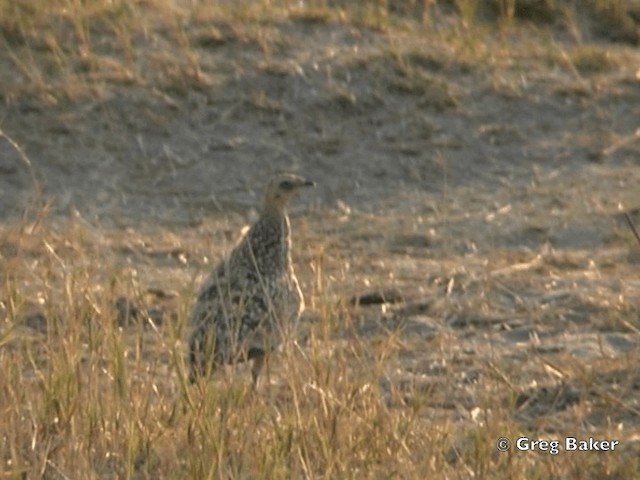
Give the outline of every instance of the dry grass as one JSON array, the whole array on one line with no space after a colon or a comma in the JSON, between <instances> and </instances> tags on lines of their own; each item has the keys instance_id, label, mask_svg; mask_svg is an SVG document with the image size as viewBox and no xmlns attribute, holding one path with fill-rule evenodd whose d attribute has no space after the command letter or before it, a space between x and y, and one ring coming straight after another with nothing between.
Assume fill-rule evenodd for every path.
<instances>
[{"instance_id":1,"label":"dry grass","mask_svg":"<svg viewBox=\"0 0 640 480\"><path fill-rule=\"evenodd\" d=\"M419 452L437 449L449 428L430 425L426 437L419 434L416 408L389 408L377 384L386 360L395 350L392 339L381 338L374 351L364 342L339 342L332 339L340 312L326 306L318 324L311 328L305 347L285 353L273 371L274 382L255 395L242 375L223 376L199 388L185 385L182 345L184 312L190 295L183 295L175 309L179 320L158 325L142 318L139 324L119 327L115 302L122 292L139 299L142 295L135 264L126 268L114 252L132 239L109 239L90 230L78 218L56 228L30 223L2 232L4 286L2 294L4 314L0 360L2 401L2 476L9 478L232 478L331 477L336 475L373 476L388 471L419 472L433 467L420 466Z\"/></svg>"},{"instance_id":2,"label":"dry grass","mask_svg":"<svg viewBox=\"0 0 640 480\"><path fill-rule=\"evenodd\" d=\"M315 234L315 219L300 227L301 243L314 246L301 251L306 292L315 315L305 323L300 341L273 360L267 381L257 394L251 391L248 372L241 366L218 373L212 381L189 387L184 380L184 321L208 245L203 231L187 232L179 238L155 228L151 231L108 232L92 227L79 216L51 222L43 211L39 218L2 229L0 247L4 280L1 294L3 315L0 343L1 478L450 478L462 475L483 478L560 476L564 478L632 478L638 474L637 350L622 356L603 350L601 358L586 365L576 361L570 349L599 347L607 336L576 336L575 343L540 344L563 316L582 318L581 309L605 312L611 297L600 285L600 299L571 288L570 274L550 291L539 290L546 269L572 271L577 283L590 279L583 255L567 257L549 253L540 258L491 255L491 272L469 257L464 270L449 278L436 275L425 283L431 293L445 287L446 295L421 292L427 303L408 301L386 312L346 306L350 290L389 283L382 271L377 275L375 256L383 247L365 234L350 247L363 253L349 264ZM619 439L621 450L609 454L518 452L499 454L494 447L498 437L560 439L567 436ZM416 264L405 274L397 263L398 285L413 297L409 272L422 270L420 248L408 233L391 239L396 248L413 248ZM603 332L623 332L633 328L623 301ZM136 318L124 323L115 306L121 296L129 297L141 310ZM158 306L159 292L179 289L169 304ZM364 233L355 217L347 227ZM347 231L339 231L336 238L349 238ZM451 272L444 258L439 269ZM338 220L325 217L321 221L339 224ZM355 282L346 292L340 286Z\"/></svg>"},{"instance_id":3,"label":"dry grass","mask_svg":"<svg viewBox=\"0 0 640 480\"><path fill-rule=\"evenodd\" d=\"M449 41L460 36L472 46L483 42L483 24L494 30L495 23L506 32L515 19L532 20L543 27L555 21L565 24L574 33L582 29L605 31L619 40L633 42L634 26L630 11L632 5L622 0L614 2L590 1L580 12L580 25L575 24L577 13L569 3L559 2L503 0L478 4L477 0L442 2L406 0L395 2L299 2L283 0L274 2L226 2L216 5L205 2L175 2L159 0L129 2L92 0L88 2L55 0L37 8L28 0L11 1L5 0L0 3L0 38L4 55L0 72L1 95L7 100L25 95L34 96L47 103L54 104L70 99L104 98L115 85L142 86L172 92L207 88L217 83L215 72L201 62L201 49L236 42L257 46L267 55L279 48L278 40L270 34L269 23L291 20L308 24L338 22L389 32L409 30L427 32L431 35L446 35ZM450 19L442 26L443 15L452 5L458 14L451 37Z\"/></svg>"},{"instance_id":4,"label":"dry grass","mask_svg":"<svg viewBox=\"0 0 640 480\"><path fill-rule=\"evenodd\" d=\"M0 227L0 478L634 478L640 476L640 434L637 258L627 252L634 239L626 229L602 232L603 242L562 249L529 246L537 239L576 243L575 236L598 237L594 227L570 232L577 218L616 215L619 203L632 204L634 199L580 192L583 203L572 203L575 193L551 175L514 187L508 200L496 193L486 205L471 191L447 192L447 147L456 143L423 118L408 118L401 127L418 139L434 135L445 151L435 164L404 159L403 168L420 180L436 177L444 198L397 198L385 215L322 210L294 220L300 248L296 258L310 310L298 342L273 360L267 383L255 394L243 365L217 374L208 384L186 385L184 358L185 321L198 280L232 242L221 230L238 231L241 223L232 217L206 219L194 229L143 224L121 229L95 225L78 214L51 216L38 191L32 210ZM272 25L289 21L310 25L338 22L389 35L384 51L354 56L327 73L323 99L346 112L384 103L384 91L415 97L420 108L442 111L460 104L457 88L441 71L487 70L491 89L510 99L523 95L520 74L540 59L570 74L551 82L562 94L587 96L598 87L589 81L624 62L578 34L570 47L550 41L521 46L510 46L509 35L522 15L522 1L498 2L500 36L491 34L496 25L476 1L428 2L235 2L93 1L56 0L37 10L29 1L0 0L0 85L6 104L33 98L50 105L85 101L89 112L115 88L142 88L178 109L173 98L207 89L246 67L285 77L296 68L276 58L290 39ZM620 449L612 453L496 452L496 439L524 436L534 439L561 439L565 436L620 440ZM292 102L259 88L239 95L239 103L265 115L285 115ZM232 43L261 53L259 62L242 58L232 66L208 61L201 52ZM398 305L351 307L351 296L383 288L399 289L404 299ZM625 2L588 2L590 12L608 12L607 21L628 28ZM330 125L316 137L318 149L330 156L349 140ZM477 133L492 144L513 142L515 127L487 124ZM604 143L603 158L637 144L637 134ZM562 1L550 13L579 30L578 14ZM145 157L144 175L155 174L154 187L168 174ZM411 38L433 37L429 53L411 46ZM373 92L357 87L372 71L379 84ZM396 147L414 156L421 148L418 141ZM617 189L624 179L601 175L602 181ZM127 302L138 310L135 316L122 311ZM448 8L457 9L459 17L445 17ZM384 139L386 124L373 133Z\"/></svg>"}]
</instances>

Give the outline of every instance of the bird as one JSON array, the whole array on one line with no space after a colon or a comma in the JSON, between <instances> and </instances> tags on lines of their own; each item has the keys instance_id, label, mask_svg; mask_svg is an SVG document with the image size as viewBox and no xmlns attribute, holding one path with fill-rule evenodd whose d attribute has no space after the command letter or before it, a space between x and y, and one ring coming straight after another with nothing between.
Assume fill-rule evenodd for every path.
<instances>
[{"instance_id":1,"label":"bird","mask_svg":"<svg viewBox=\"0 0 640 480\"><path fill-rule=\"evenodd\" d=\"M218 366L252 360L251 372L254 389L258 384L259 376L270 353L276 349L293 334L304 307L304 299L291 260L291 229L286 207L302 188L315 186L314 182L293 173L279 173L271 178L267 185L262 209L258 218L228 255L213 270L201 287L189 318L190 331L188 346L189 379L191 384L204 377L209 377Z\"/></svg>"}]
</instances>

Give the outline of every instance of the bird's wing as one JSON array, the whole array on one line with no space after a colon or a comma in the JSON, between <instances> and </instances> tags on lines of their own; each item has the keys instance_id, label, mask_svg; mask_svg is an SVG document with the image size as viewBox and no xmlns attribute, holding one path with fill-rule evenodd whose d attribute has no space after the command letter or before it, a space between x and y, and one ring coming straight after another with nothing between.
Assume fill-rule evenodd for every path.
<instances>
[{"instance_id":1,"label":"bird's wing","mask_svg":"<svg viewBox=\"0 0 640 480\"><path fill-rule=\"evenodd\" d=\"M203 314L210 316L212 321L217 322L217 317L226 316L228 321L234 322L249 316L259 316L259 312L266 311L265 294L262 282L254 268L244 262L237 261L232 255L230 258L222 262L216 267L205 281L199 292L194 312L195 322L201 321ZM252 325L249 320L241 320L248 325Z\"/></svg>"}]
</instances>

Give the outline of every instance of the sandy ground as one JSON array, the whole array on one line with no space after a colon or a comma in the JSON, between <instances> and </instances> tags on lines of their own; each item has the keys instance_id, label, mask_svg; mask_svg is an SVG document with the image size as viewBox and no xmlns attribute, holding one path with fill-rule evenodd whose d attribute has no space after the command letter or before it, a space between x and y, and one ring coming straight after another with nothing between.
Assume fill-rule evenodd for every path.
<instances>
[{"instance_id":1,"label":"sandy ground","mask_svg":"<svg viewBox=\"0 0 640 480\"><path fill-rule=\"evenodd\" d=\"M26 95L4 103L0 109L1 129L24 149L47 199L53 200L51 218L80 217L108 249L110 237L121 243L114 253L138 264L143 285L180 291L189 290L226 251L242 225L255 218L266 176L279 169L294 170L317 182L317 189L301 198L291 214L296 236L296 261L313 314L318 288L311 265L323 255L325 296L337 301L380 290L396 290L402 302L349 309L348 322L362 338L398 330L404 343L399 355L389 360L388 375L380 384L389 391L430 391L429 415L461 419L475 417L479 397L491 395L486 372L518 379L517 411L524 425L544 429L575 420L574 405L587 405L582 421L598 429L617 423L638 430L640 375L624 361L640 349L640 249L624 220L625 211L640 225L640 136L640 53L630 46L599 44L608 54L595 54L587 48L526 31L469 45L459 38L422 36L409 32L387 33L338 23L305 19L248 26L223 22L195 28L189 34L201 68L196 78L167 81L162 88L114 83L90 100L48 102ZM0 140L0 216L8 226L35 200L31 179L14 147ZM612 407L612 396L621 400L620 408ZM403 401L389 393L389 403Z\"/></svg>"}]
</instances>

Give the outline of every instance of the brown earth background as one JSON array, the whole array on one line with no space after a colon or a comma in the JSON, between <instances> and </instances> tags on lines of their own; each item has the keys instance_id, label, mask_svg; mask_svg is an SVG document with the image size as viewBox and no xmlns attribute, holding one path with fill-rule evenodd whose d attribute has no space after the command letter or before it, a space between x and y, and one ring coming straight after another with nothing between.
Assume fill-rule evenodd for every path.
<instances>
[{"instance_id":1,"label":"brown earth background","mask_svg":"<svg viewBox=\"0 0 640 480\"><path fill-rule=\"evenodd\" d=\"M640 226L640 2L567 1L201 2L140 2L0 2L0 267L5 275L0 297L0 362L4 370L1 430L17 432L0 436L0 478L206 478L258 478L390 478L633 478L640 475L640 317L640 248L624 215ZM371 435L394 440L398 426L348 435L349 423L373 425L373 418L340 410L346 434L333 440L350 452L314 459L300 423L291 423L301 459L268 474L257 459L240 469L232 462L247 458L229 446L215 463L186 436L207 414L175 413L172 402L187 390L181 382L184 320L198 283L238 238L241 228L255 219L267 176L278 170L298 171L318 184L292 207L295 263L309 307L300 335L301 351L318 351L316 371L326 372L327 381L288 380L290 364L276 361L260 405L239 403L245 424L254 412L291 411L297 389L306 392L310 417L328 397L347 403L349 388L369 394L378 419L412 419L397 447L364 444ZM134 419L163 418L163 428L139 427L155 440L129 445L113 420L104 420L95 445L76 405L95 402L79 372L66 416L49 404L57 389L50 373L62 365L89 371L115 354L106 348L95 355L68 347L71 339L86 345L85 312L97 325L114 324L131 392L111 413L136 405L135 384L155 385L154 407ZM521 435L537 438L588 437L620 439L621 449L608 454L558 457L529 452L496 453L494 439ZM117 377L108 366L87 383L99 390ZM76 352L59 364L51 352ZM195 444L206 444L207 433L199 432ZM258 440L272 438L255 426ZM328 373L338 364L345 377Z\"/></svg>"}]
</instances>

